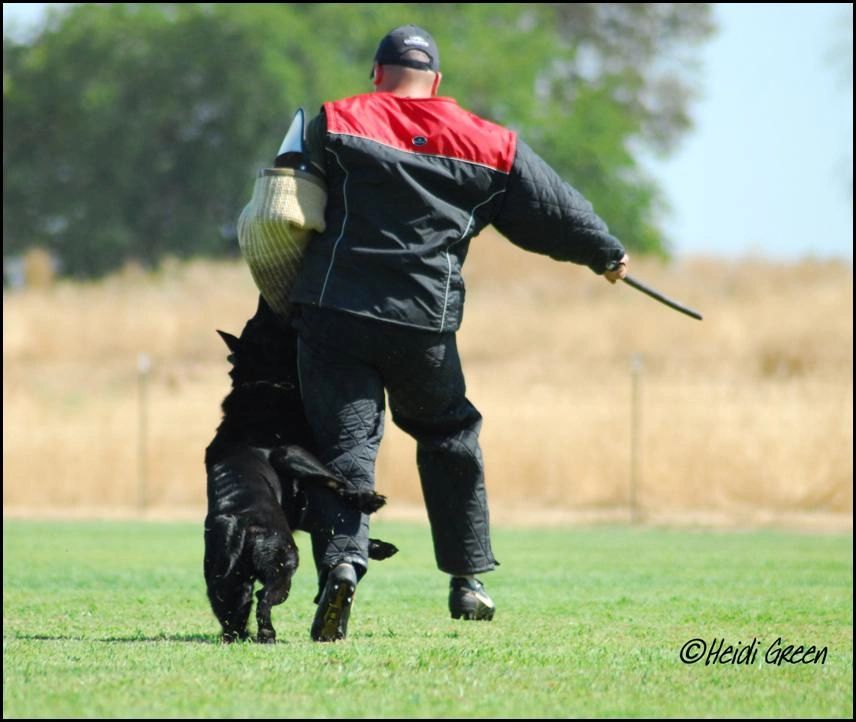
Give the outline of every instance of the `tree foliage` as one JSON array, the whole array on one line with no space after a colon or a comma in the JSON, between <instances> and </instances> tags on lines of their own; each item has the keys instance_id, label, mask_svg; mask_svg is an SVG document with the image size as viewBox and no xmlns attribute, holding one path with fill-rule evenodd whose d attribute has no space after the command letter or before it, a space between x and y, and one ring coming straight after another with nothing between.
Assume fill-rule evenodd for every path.
<instances>
[{"instance_id":1,"label":"tree foliage","mask_svg":"<svg viewBox=\"0 0 856 722\"><path fill-rule=\"evenodd\" d=\"M597 211L630 249L665 253L667 245L658 226L660 203L657 187L640 171L639 150L670 151L688 127L694 79L693 51L713 32L708 4L85 4L52 16L36 38L23 42L4 36L4 254L18 253L33 245L47 246L60 257L66 274L95 277L132 258L154 265L166 254L183 256L235 252L234 222L248 197L256 168L268 165L297 105L313 112L325 100L371 90L368 76L377 40L391 28L410 21L428 28L440 44L444 94L455 96L462 106L515 129L567 179L593 202Z\"/></svg>"}]
</instances>

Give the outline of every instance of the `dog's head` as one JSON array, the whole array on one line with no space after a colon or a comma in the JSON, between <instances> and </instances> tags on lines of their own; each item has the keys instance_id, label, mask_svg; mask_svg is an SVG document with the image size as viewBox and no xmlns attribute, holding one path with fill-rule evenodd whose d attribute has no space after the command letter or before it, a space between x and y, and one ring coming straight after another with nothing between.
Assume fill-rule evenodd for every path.
<instances>
[{"instance_id":1,"label":"dog's head","mask_svg":"<svg viewBox=\"0 0 856 722\"><path fill-rule=\"evenodd\" d=\"M270 383L297 386L298 382L296 360L297 334L290 326L289 322L276 314L260 295L256 313L245 325L240 337L218 330L218 334L222 337L230 351L228 361L233 365L229 373L233 387L262 381Z\"/></svg>"}]
</instances>

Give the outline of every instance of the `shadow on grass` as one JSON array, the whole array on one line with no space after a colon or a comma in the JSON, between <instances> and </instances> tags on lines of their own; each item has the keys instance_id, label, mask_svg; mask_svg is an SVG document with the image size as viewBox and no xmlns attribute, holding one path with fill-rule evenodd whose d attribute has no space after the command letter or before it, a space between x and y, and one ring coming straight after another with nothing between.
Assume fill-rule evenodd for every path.
<instances>
[{"instance_id":1,"label":"shadow on grass","mask_svg":"<svg viewBox=\"0 0 856 722\"><path fill-rule=\"evenodd\" d=\"M86 642L117 643L146 643L169 642L212 644L221 645L219 636L200 634L170 635L165 634L153 636L134 635L125 637L117 636L98 638L93 638L77 635L56 635L12 633L10 636L14 639L25 641L63 641Z\"/></svg>"}]
</instances>

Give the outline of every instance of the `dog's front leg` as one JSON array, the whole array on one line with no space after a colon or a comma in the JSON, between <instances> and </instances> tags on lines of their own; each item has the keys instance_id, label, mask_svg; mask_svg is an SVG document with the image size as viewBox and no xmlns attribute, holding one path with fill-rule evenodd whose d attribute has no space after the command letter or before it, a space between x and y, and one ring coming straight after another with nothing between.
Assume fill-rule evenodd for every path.
<instances>
[{"instance_id":1,"label":"dog's front leg","mask_svg":"<svg viewBox=\"0 0 856 722\"><path fill-rule=\"evenodd\" d=\"M289 594L291 583L291 574L279 579L273 584L268 584L258 591L256 596L258 601L256 613L258 631L257 638L258 643L275 643L276 635L271 619L272 608L286 600Z\"/></svg>"},{"instance_id":2,"label":"dog's front leg","mask_svg":"<svg viewBox=\"0 0 856 722\"><path fill-rule=\"evenodd\" d=\"M355 508L363 513L370 514L381 508L386 502L386 497L373 491L360 490L346 480L340 478L324 466L317 458L300 446L286 445L274 449L269 456L270 463L281 477L295 479L301 484L308 483L329 488Z\"/></svg>"}]
</instances>

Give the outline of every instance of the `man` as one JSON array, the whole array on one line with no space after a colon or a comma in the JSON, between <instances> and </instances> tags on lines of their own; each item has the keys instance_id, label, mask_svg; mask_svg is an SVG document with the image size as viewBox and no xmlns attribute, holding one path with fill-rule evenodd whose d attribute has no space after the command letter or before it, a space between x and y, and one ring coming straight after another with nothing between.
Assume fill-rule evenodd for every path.
<instances>
[{"instance_id":1,"label":"man","mask_svg":"<svg viewBox=\"0 0 856 722\"><path fill-rule=\"evenodd\" d=\"M373 489L375 460L383 431L386 390L394 422L417 441L417 462L439 569L451 575L449 605L452 618L491 620L496 607L476 575L493 570L497 563L491 547L482 457L478 439L482 416L467 398L455 336L462 319L464 288L461 271L470 240L489 223L522 248L590 267L613 283L627 273L628 256L587 202L510 131L462 110L454 99L436 96L441 78L437 45L426 31L412 25L395 28L379 43L372 72L375 92L326 104L307 129L307 151L314 167L327 178L326 230L311 240L290 298L297 306L301 384L307 416L325 464L360 486ZM331 496L311 503L328 531L313 535L313 549L319 572L319 604L310 635L319 642L345 638L355 587L367 568L368 518L343 506Z\"/></svg>"}]
</instances>

